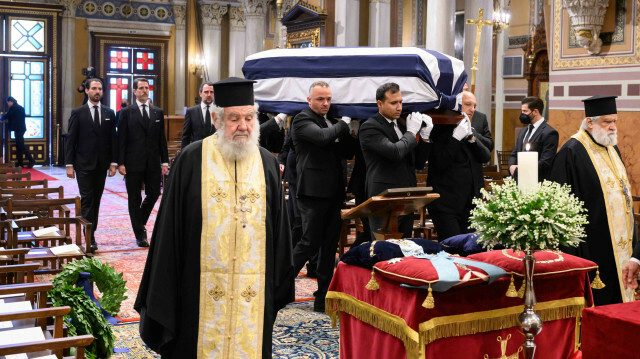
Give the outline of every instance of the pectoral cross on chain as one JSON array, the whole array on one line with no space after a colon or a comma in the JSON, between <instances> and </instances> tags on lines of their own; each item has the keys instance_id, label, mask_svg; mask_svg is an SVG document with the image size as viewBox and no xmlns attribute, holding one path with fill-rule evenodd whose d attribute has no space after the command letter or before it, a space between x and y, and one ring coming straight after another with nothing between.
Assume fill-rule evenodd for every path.
<instances>
[{"instance_id":1,"label":"pectoral cross on chain","mask_svg":"<svg viewBox=\"0 0 640 359\"><path fill-rule=\"evenodd\" d=\"M235 213L241 212L241 219L240 219L243 226L243 228L245 228L248 221L247 216L247 212L252 212L251 208L245 205L247 201L247 197L243 195L239 197L240 206L235 205L234 210Z\"/></svg>"}]
</instances>

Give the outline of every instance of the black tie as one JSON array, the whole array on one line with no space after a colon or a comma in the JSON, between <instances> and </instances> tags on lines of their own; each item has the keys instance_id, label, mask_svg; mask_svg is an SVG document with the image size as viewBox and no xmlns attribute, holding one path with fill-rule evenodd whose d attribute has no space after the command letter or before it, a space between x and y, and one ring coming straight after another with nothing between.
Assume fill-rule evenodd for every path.
<instances>
[{"instance_id":1,"label":"black tie","mask_svg":"<svg viewBox=\"0 0 640 359\"><path fill-rule=\"evenodd\" d=\"M211 132L212 127L210 111L209 110L209 105L206 106L205 119L205 131L207 135L208 136Z\"/></svg>"},{"instance_id":2,"label":"black tie","mask_svg":"<svg viewBox=\"0 0 640 359\"><path fill-rule=\"evenodd\" d=\"M150 119L146 110L146 104L142 104L143 119L149 126L150 122Z\"/></svg>"},{"instance_id":3,"label":"black tie","mask_svg":"<svg viewBox=\"0 0 640 359\"><path fill-rule=\"evenodd\" d=\"M533 124L529 124L528 127L528 132L526 137L524 141L525 144L529 142L532 136L532 135L534 128Z\"/></svg>"},{"instance_id":4,"label":"black tie","mask_svg":"<svg viewBox=\"0 0 640 359\"><path fill-rule=\"evenodd\" d=\"M94 112L94 122L99 128L100 126L99 110L99 107L97 106L93 106Z\"/></svg>"}]
</instances>

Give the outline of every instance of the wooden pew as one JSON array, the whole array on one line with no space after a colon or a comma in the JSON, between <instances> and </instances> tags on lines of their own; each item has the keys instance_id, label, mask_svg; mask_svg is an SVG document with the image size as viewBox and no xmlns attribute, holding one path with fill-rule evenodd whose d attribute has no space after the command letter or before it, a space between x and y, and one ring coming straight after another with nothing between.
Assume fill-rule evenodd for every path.
<instances>
[{"instance_id":1,"label":"wooden pew","mask_svg":"<svg viewBox=\"0 0 640 359\"><path fill-rule=\"evenodd\" d=\"M61 352L65 349L70 348L76 348L76 354L73 356L64 358L85 359L85 348L91 344L94 339L93 335L82 335L80 336L52 339L39 342L31 342L19 344L15 344L0 346L0 355L17 354L28 352L33 352L46 350L57 351ZM62 355L57 357L62 358Z\"/></svg>"},{"instance_id":2,"label":"wooden pew","mask_svg":"<svg viewBox=\"0 0 640 359\"><path fill-rule=\"evenodd\" d=\"M42 180L16 181L0 180L0 188L7 188L5 189L14 188L29 188L42 186L44 188L48 188L48 182L47 178Z\"/></svg>"},{"instance_id":3,"label":"wooden pew","mask_svg":"<svg viewBox=\"0 0 640 359\"><path fill-rule=\"evenodd\" d=\"M35 271L39 269L40 265L39 263L28 263L24 264L4 265L0 266L0 285L14 284L27 283L33 283L35 276Z\"/></svg>"},{"instance_id":4,"label":"wooden pew","mask_svg":"<svg viewBox=\"0 0 640 359\"><path fill-rule=\"evenodd\" d=\"M22 173L22 168L20 167L0 167L0 174L17 174Z\"/></svg>"},{"instance_id":5,"label":"wooden pew","mask_svg":"<svg viewBox=\"0 0 640 359\"><path fill-rule=\"evenodd\" d=\"M4 174L0 174L0 181L18 181L27 180L27 181L31 180L31 175L30 171L25 173L16 173Z\"/></svg>"}]
</instances>

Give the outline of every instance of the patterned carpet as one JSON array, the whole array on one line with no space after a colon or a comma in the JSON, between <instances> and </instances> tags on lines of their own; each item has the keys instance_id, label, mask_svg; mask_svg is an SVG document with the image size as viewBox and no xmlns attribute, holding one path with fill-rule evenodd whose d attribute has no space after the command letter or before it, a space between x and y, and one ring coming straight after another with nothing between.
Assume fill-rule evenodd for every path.
<instances>
[{"instance_id":1,"label":"patterned carpet","mask_svg":"<svg viewBox=\"0 0 640 359\"><path fill-rule=\"evenodd\" d=\"M95 234L99 249L96 254L97 258L112 265L118 272L123 272L127 285L127 298L123 303L118 316L124 323L113 327L116 338L116 353L113 358L159 358L139 339L138 328L139 315L133 308L145 263L148 250L137 247L128 214L126 188L122 176L117 175L107 179L101 203L98 228ZM327 315L313 312L313 293L317 288L316 281L305 276L303 271L296 279L296 301L280 311L274 328L273 357L285 359L315 359L338 358L339 344L339 330L331 328L331 323ZM64 167L39 167L38 171L43 175L57 179L50 187L64 186L65 197L78 196L77 180L67 178ZM159 199L147 225L148 234L152 231L160 200ZM42 276L41 280L50 279Z\"/></svg>"}]
</instances>

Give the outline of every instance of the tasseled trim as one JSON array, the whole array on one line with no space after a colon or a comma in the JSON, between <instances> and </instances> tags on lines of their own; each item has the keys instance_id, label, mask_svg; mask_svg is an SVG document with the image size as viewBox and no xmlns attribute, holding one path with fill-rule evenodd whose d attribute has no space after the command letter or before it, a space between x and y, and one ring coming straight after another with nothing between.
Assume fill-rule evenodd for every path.
<instances>
[{"instance_id":1,"label":"tasseled trim","mask_svg":"<svg viewBox=\"0 0 640 359\"><path fill-rule=\"evenodd\" d=\"M427 309L433 309L435 306L435 301L432 292L431 284L429 284L428 293L427 297L425 299L422 304L423 307Z\"/></svg>"},{"instance_id":2,"label":"tasseled trim","mask_svg":"<svg viewBox=\"0 0 640 359\"><path fill-rule=\"evenodd\" d=\"M514 298L518 296L518 291L517 293L514 283L514 279L512 274L511 276L510 283L506 293L505 295L508 297L510 297Z\"/></svg>"},{"instance_id":3,"label":"tasseled trim","mask_svg":"<svg viewBox=\"0 0 640 359\"><path fill-rule=\"evenodd\" d=\"M365 287L368 290L379 290L379 285L377 282L375 278L375 272L373 268L372 267L371 278L370 280Z\"/></svg>"},{"instance_id":4,"label":"tasseled trim","mask_svg":"<svg viewBox=\"0 0 640 359\"><path fill-rule=\"evenodd\" d=\"M455 337L505 329L519 326L518 317L524 310L523 305L518 306L487 311L435 318L420 324L420 340L423 345L427 345L432 342L439 339L451 337ZM580 317L586 302L583 296L547 302L541 302L536 305L536 312L544 322L548 321L571 318Z\"/></svg>"},{"instance_id":5,"label":"tasseled trim","mask_svg":"<svg viewBox=\"0 0 640 359\"><path fill-rule=\"evenodd\" d=\"M595 278L591 284L591 288L596 289L602 289L606 286L605 285L602 281L599 275L599 269L597 269Z\"/></svg>"},{"instance_id":6,"label":"tasseled trim","mask_svg":"<svg viewBox=\"0 0 640 359\"><path fill-rule=\"evenodd\" d=\"M523 278L523 280L520 288L517 293L517 296L520 298L524 298L526 283L526 279Z\"/></svg>"}]
</instances>

